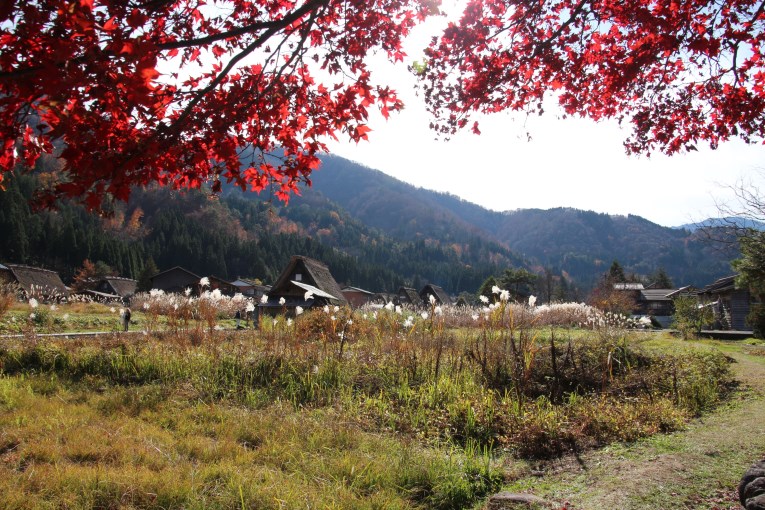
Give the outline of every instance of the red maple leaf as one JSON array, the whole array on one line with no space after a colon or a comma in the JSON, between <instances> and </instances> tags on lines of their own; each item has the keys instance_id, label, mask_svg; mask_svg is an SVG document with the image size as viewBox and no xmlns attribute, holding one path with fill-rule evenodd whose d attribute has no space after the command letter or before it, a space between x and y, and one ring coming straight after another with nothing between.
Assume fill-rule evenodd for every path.
<instances>
[{"instance_id":1,"label":"red maple leaf","mask_svg":"<svg viewBox=\"0 0 765 510\"><path fill-rule=\"evenodd\" d=\"M343 0L307 0L301 2L262 0L231 0L231 11L225 15L199 8L199 0L124 3L111 0L47 0L43 2L8 0L0 5L0 124L5 142L0 157L0 183L21 159L30 167L41 154L49 153L62 160L62 185L42 200L51 205L57 196L74 196L95 209L107 195L126 200L132 187L149 183L193 188L223 179L254 191L275 184L279 198L287 200L318 166L318 154L327 149L324 141L345 133L355 140L368 139L368 108L377 105L385 116L402 106L392 91L378 96L372 92L365 56L383 50L394 60L402 57L401 44L408 31L433 11L430 0L378 0L357 3L349 10ZM237 151L245 151L260 160L242 164ZM310 70L323 67L331 77L319 80ZM279 165L267 162L276 151L284 155ZM63 141L65 148L54 153L53 140ZM169 75L159 76L164 65L174 68ZM29 124L39 125L32 137L26 129Z\"/></svg>"},{"instance_id":2,"label":"red maple leaf","mask_svg":"<svg viewBox=\"0 0 765 510\"><path fill-rule=\"evenodd\" d=\"M765 139L765 86L762 53L765 46L765 11L761 2L729 0L722 9L714 0L692 0L667 2L659 0L542 0L536 3L524 0L471 0L458 23L451 24L427 49L427 66L417 73L438 132L450 134L469 124L466 120L476 112L486 113L507 110L541 113L545 96L557 98L566 112L596 119L609 118L631 121L634 133L625 145L628 152L649 152L657 148L669 154L695 148L698 141L705 141L713 147L735 136L749 142Z\"/></svg>"}]
</instances>

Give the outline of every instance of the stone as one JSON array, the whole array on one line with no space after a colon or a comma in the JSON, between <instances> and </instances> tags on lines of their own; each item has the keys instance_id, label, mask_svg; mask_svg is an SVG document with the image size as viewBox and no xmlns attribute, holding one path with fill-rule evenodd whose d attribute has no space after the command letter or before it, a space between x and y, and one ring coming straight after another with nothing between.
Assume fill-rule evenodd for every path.
<instances>
[{"instance_id":1,"label":"stone","mask_svg":"<svg viewBox=\"0 0 765 510\"><path fill-rule=\"evenodd\" d=\"M738 487L738 492L740 503L748 510L765 510L765 480L765 460L761 460L753 464L744 474Z\"/></svg>"},{"instance_id":2,"label":"stone","mask_svg":"<svg viewBox=\"0 0 765 510\"><path fill-rule=\"evenodd\" d=\"M746 510L765 510L765 494L761 494L752 498L748 499L745 506Z\"/></svg>"}]
</instances>

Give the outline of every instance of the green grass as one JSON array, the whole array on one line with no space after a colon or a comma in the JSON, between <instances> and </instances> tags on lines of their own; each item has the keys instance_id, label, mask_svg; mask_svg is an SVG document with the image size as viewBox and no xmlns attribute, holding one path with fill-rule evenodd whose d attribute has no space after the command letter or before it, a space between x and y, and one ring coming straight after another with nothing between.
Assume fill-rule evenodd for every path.
<instances>
[{"instance_id":1,"label":"green grass","mask_svg":"<svg viewBox=\"0 0 765 510\"><path fill-rule=\"evenodd\" d=\"M162 385L110 386L96 379L64 384L43 375L0 378L0 430L0 507L5 509L24 508L291 508L462 508L496 487L500 477L484 454L451 449L437 449L364 431L331 409L296 410L290 405L276 404L257 410L225 403L204 401L184 387L172 389Z\"/></svg>"},{"instance_id":2,"label":"green grass","mask_svg":"<svg viewBox=\"0 0 765 510\"><path fill-rule=\"evenodd\" d=\"M734 359L733 370L740 385L727 401L702 417L692 421L683 430L646 437L630 443L615 443L600 449L584 453L576 459L570 458L537 466L535 476L529 475L530 468L516 472L514 481L504 486L506 490L528 491L558 502L568 501L571 508L593 510L617 508L629 510L674 508L695 509L739 509L735 489L744 471L765 453L765 430L761 427L765 420L765 357L748 354L748 343L741 342L697 341L691 344L695 349L724 351ZM652 342L654 346L672 346L671 340L661 339Z\"/></svg>"},{"instance_id":3,"label":"green grass","mask_svg":"<svg viewBox=\"0 0 765 510\"><path fill-rule=\"evenodd\" d=\"M302 315L293 325L271 325L260 332L210 332L200 327L187 332L61 340L27 338L0 342L0 508L475 508L507 478L512 489L534 490L560 502L594 492L589 476L601 465L585 460L588 471L572 468L564 478L528 477L529 470L570 461L550 460L576 452L583 460L594 451L632 465L673 454L662 438L679 437L691 416L712 417L729 396L730 370L717 345L615 331L466 329L450 332L431 322L397 332L385 318L377 322L356 318L342 345L324 313ZM659 495L636 495L657 502ZM623 443L646 446L635 451Z\"/></svg>"}]
</instances>

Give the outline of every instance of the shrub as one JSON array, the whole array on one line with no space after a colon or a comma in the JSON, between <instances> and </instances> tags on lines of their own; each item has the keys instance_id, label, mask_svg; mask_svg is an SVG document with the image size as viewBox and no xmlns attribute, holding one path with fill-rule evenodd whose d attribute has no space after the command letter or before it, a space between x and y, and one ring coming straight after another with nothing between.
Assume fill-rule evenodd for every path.
<instances>
[{"instance_id":1,"label":"shrub","mask_svg":"<svg viewBox=\"0 0 765 510\"><path fill-rule=\"evenodd\" d=\"M688 339L696 337L701 331L703 327L710 325L714 320L714 314L711 306L702 306L699 302L697 298L690 296L681 296L674 299L675 314L673 315L674 327L678 329L684 339Z\"/></svg>"}]
</instances>

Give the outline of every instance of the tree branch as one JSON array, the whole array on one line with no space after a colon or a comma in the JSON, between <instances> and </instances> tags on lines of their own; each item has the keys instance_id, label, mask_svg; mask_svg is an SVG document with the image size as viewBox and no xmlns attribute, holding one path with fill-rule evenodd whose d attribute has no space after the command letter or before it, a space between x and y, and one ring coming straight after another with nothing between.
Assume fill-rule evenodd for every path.
<instances>
[{"instance_id":1,"label":"tree branch","mask_svg":"<svg viewBox=\"0 0 765 510\"><path fill-rule=\"evenodd\" d=\"M262 29L279 30L285 28L307 14L327 4L329 0L310 0L298 9L280 19L276 20L255 23L227 31L201 38L163 43L157 46L162 50L185 48L204 45L254 32Z\"/></svg>"}]
</instances>

